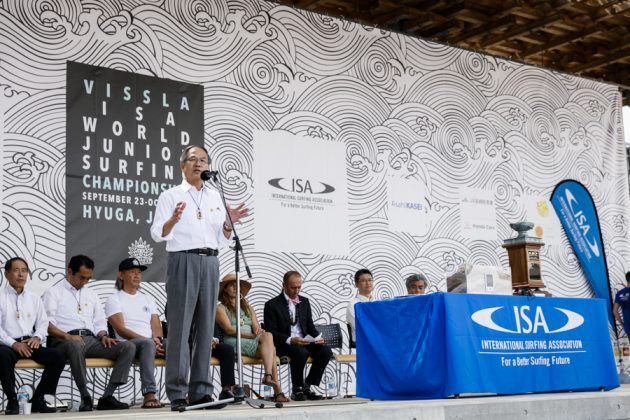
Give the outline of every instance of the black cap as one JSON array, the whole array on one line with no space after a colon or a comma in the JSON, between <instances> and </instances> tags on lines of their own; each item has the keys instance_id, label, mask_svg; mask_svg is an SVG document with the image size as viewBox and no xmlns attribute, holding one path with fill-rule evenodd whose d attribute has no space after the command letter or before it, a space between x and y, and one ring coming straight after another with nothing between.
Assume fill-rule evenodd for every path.
<instances>
[{"instance_id":1,"label":"black cap","mask_svg":"<svg viewBox=\"0 0 630 420\"><path fill-rule=\"evenodd\" d=\"M138 259L134 258L129 258L122 260L119 264L118 271L122 271L130 269L137 268L143 271L147 269L147 266L143 265L139 263Z\"/></svg>"}]
</instances>

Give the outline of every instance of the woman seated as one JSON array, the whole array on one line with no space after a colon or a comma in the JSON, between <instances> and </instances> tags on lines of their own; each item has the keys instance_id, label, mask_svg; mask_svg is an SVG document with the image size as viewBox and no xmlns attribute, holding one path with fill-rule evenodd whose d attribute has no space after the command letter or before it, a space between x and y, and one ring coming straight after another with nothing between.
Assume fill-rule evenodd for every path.
<instances>
[{"instance_id":1,"label":"woman seated","mask_svg":"<svg viewBox=\"0 0 630 420\"><path fill-rule=\"evenodd\" d=\"M240 316L236 316L236 275L232 273L225 276L220 283L219 296L220 303L217 307L216 318L217 323L224 333L224 342L231 345L236 349L236 323L238 318L241 326L241 351L244 356L262 358L265 372L262 383L271 386L274 391L274 402L287 402L291 400L285 396L278 381L278 370L276 362L276 352L272 335L261 328L254 311L245 298L251 287L251 282L240 280L241 290Z\"/></svg>"}]
</instances>

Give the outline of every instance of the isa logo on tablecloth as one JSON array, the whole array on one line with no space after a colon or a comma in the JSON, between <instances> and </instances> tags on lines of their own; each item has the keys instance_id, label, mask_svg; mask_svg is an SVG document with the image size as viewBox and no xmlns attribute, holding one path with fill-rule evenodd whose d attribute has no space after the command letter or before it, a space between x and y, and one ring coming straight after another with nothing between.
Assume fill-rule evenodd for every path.
<instances>
[{"instance_id":1,"label":"isa logo on tablecloth","mask_svg":"<svg viewBox=\"0 0 630 420\"><path fill-rule=\"evenodd\" d=\"M550 329L546 318L551 315L555 317L558 313L549 314L546 315L541 306L531 307L528 305L512 306L514 321L506 325L499 325L493 320L492 315L497 312L509 311L509 308L501 306L482 309L475 312L471 315L471 319L476 323L491 330L514 334L525 334L543 332L553 334L568 331L580 327L584 322L584 317L576 312L564 308L554 307L553 310L561 313L566 316L566 322L562 325L554 329Z\"/></svg>"},{"instance_id":2,"label":"isa logo on tablecloth","mask_svg":"<svg viewBox=\"0 0 630 420\"><path fill-rule=\"evenodd\" d=\"M606 324L605 301L598 299L580 299L549 297L523 297L467 295L463 296L448 296L446 302L449 319L446 324L448 331L452 329L450 347L468 350L449 360L457 374L458 388L470 392L481 390L504 393L543 392L550 390L609 388L618 385L611 345ZM484 372L484 380L491 381L491 385L478 386L475 371Z\"/></svg>"}]
</instances>

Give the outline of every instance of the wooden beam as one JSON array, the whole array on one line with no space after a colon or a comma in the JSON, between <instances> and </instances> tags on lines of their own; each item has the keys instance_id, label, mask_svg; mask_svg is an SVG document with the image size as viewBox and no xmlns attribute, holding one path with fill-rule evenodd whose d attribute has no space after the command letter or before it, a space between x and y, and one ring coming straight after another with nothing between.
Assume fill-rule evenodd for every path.
<instances>
[{"instance_id":1,"label":"wooden beam","mask_svg":"<svg viewBox=\"0 0 630 420\"><path fill-rule=\"evenodd\" d=\"M570 71L576 73L580 73L605 66L611 64L622 61L630 57L630 48L625 48L613 53L605 56L599 59L593 60L589 60L579 65L569 68Z\"/></svg>"},{"instance_id":2,"label":"wooden beam","mask_svg":"<svg viewBox=\"0 0 630 420\"><path fill-rule=\"evenodd\" d=\"M591 35L599 32L603 29L599 25L595 25L567 35L554 38L551 39L543 45L541 45L529 48L522 53L522 57L526 58L539 53L566 45L576 40L588 38Z\"/></svg>"},{"instance_id":3,"label":"wooden beam","mask_svg":"<svg viewBox=\"0 0 630 420\"><path fill-rule=\"evenodd\" d=\"M515 37L516 39L521 40L530 44L543 45L547 43L549 38L536 33L528 33Z\"/></svg>"},{"instance_id":4,"label":"wooden beam","mask_svg":"<svg viewBox=\"0 0 630 420\"><path fill-rule=\"evenodd\" d=\"M525 25L515 27L502 34L492 37L486 40L482 40L480 44L485 48L493 46L497 44L502 43L516 37L530 32L537 29L558 21L562 19L561 15L555 13L543 19L536 20Z\"/></svg>"},{"instance_id":5,"label":"wooden beam","mask_svg":"<svg viewBox=\"0 0 630 420\"><path fill-rule=\"evenodd\" d=\"M513 15L508 15L501 18L494 20L492 20L486 24L478 26L478 27L465 32L447 39L448 42L457 44L457 43L474 39L486 33L491 32L507 27L512 24L516 23L516 19Z\"/></svg>"}]
</instances>

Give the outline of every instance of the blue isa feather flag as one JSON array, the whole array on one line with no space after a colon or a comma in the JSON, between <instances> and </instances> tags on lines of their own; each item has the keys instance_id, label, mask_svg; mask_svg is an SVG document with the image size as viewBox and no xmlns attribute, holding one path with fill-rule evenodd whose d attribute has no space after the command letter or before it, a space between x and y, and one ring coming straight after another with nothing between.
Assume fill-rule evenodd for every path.
<instances>
[{"instance_id":1,"label":"blue isa feather flag","mask_svg":"<svg viewBox=\"0 0 630 420\"><path fill-rule=\"evenodd\" d=\"M614 330L615 324L612 314L611 297L605 253L598 216L592 197L584 185L574 180L564 180L556 186L551 196L551 201L581 266L597 297L605 300L607 307L609 320Z\"/></svg>"}]
</instances>

